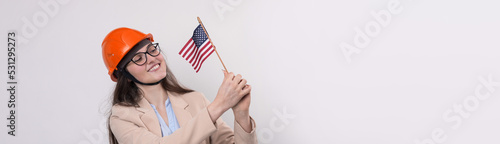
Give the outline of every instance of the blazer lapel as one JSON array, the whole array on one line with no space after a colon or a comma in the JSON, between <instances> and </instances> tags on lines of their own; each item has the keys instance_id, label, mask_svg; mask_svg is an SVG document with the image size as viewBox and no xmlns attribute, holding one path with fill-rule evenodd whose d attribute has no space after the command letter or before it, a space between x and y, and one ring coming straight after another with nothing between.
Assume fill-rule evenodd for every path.
<instances>
[{"instance_id":1,"label":"blazer lapel","mask_svg":"<svg viewBox=\"0 0 500 144\"><path fill-rule=\"evenodd\" d=\"M148 130L161 137L162 135L160 125L157 117L156 114L148 101L143 97L142 97L138 104L139 104L139 107L135 108L139 111L143 113L143 115L140 115L140 117L142 121L147 128Z\"/></svg>"},{"instance_id":2,"label":"blazer lapel","mask_svg":"<svg viewBox=\"0 0 500 144\"><path fill-rule=\"evenodd\" d=\"M183 96L175 93L167 92L168 96L170 100L175 114L177 118L177 120L181 128L189 121L192 117L191 113L188 110L189 104L181 97Z\"/></svg>"}]
</instances>

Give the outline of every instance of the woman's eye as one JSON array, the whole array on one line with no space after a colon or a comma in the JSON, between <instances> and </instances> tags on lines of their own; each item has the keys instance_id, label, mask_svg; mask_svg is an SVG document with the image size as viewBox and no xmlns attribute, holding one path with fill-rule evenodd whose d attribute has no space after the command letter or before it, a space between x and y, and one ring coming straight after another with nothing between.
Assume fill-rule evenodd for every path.
<instances>
[{"instance_id":1,"label":"woman's eye","mask_svg":"<svg viewBox=\"0 0 500 144\"><path fill-rule=\"evenodd\" d=\"M142 57L138 56L137 56L132 59L134 62L138 62L142 60Z\"/></svg>"},{"instance_id":2,"label":"woman's eye","mask_svg":"<svg viewBox=\"0 0 500 144\"><path fill-rule=\"evenodd\" d=\"M152 53L156 51L158 49L155 48L153 49L152 49L148 52Z\"/></svg>"}]
</instances>

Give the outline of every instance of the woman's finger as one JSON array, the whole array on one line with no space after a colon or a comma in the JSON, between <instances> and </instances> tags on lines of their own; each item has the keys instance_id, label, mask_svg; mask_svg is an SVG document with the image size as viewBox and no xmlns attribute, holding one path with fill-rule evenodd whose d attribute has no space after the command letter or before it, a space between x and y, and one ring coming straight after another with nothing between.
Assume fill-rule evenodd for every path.
<instances>
[{"instance_id":1,"label":"woman's finger","mask_svg":"<svg viewBox=\"0 0 500 144\"><path fill-rule=\"evenodd\" d=\"M239 73L238 75L236 75L233 79L233 81L237 84L241 81L242 77Z\"/></svg>"},{"instance_id":2,"label":"woman's finger","mask_svg":"<svg viewBox=\"0 0 500 144\"><path fill-rule=\"evenodd\" d=\"M232 81L234 78L234 73L233 72L229 72L229 74L228 72L226 76L225 74L225 79L229 81Z\"/></svg>"},{"instance_id":3,"label":"woman's finger","mask_svg":"<svg viewBox=\"0 0 500 144\"><path fill-rule=\"evenodd\" d=\"M246 95L250 93L251 91L251 86L250 85L246 85L245 88L244 86L241 92L242 95Z\"/></svg>"},{"instance_id":4,"label":"woman's finger","mask_svg":"<svg viewBox=\"0 0 500 144\"><path fill-rule=\"evenodd\" d=\"M241 79L238 85L238 89L242 89L246 86L247 80L245 79Z\"/></svg>"}]
</instances>

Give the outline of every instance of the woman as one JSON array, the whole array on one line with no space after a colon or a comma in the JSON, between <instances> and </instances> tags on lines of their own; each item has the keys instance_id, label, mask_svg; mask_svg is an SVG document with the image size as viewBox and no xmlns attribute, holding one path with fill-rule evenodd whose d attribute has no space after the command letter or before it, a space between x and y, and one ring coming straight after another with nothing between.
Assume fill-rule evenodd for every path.
<instances>
[{"instance_id":1,"label":"woman","mask_svg":"<svg viewBox=\"0 0 500 144\"><path fill-rule=\"evenodd\" d=\"M254 120L249 116L250 94L251 89L250 85L246 85L247 81L242 76L224 72L224 80L218 91L215 99L211 104L201 93L185 88L179 84L173 74L167 66L158 44L154 43L153 36L128 28L119 28L110 32L105 38L102 44L104 62L108 69L108 73L113 81L117 82L113 96L111 113L108 123L110 143L134 144L139 143L180 143L184 144L207 143L257 143ZM225 112L232 108L235 118L234 133L220 117Z\"/></svg>"}]
</instances>

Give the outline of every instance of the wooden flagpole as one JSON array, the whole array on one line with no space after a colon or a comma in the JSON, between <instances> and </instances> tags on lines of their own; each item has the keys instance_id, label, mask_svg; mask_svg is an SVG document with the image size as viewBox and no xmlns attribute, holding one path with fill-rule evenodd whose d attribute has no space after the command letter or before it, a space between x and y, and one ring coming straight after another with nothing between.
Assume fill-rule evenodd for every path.
<instances>
[{"instance_id":1,"label":"wooden flagpole","mask_svg":"<svg viewBox=\"0 0 500 144\"><path fill-rule=\"evenodd\" d=\"M214 50L216 53L224 68L227 74L228 72L228 71L223 62L221 58L216 49L216 48L208 34L200 18L198 16L197 19L199 23L202 27L209 40L210 41L212 46L213 46Z\"/></svg>"}]
</instances>

